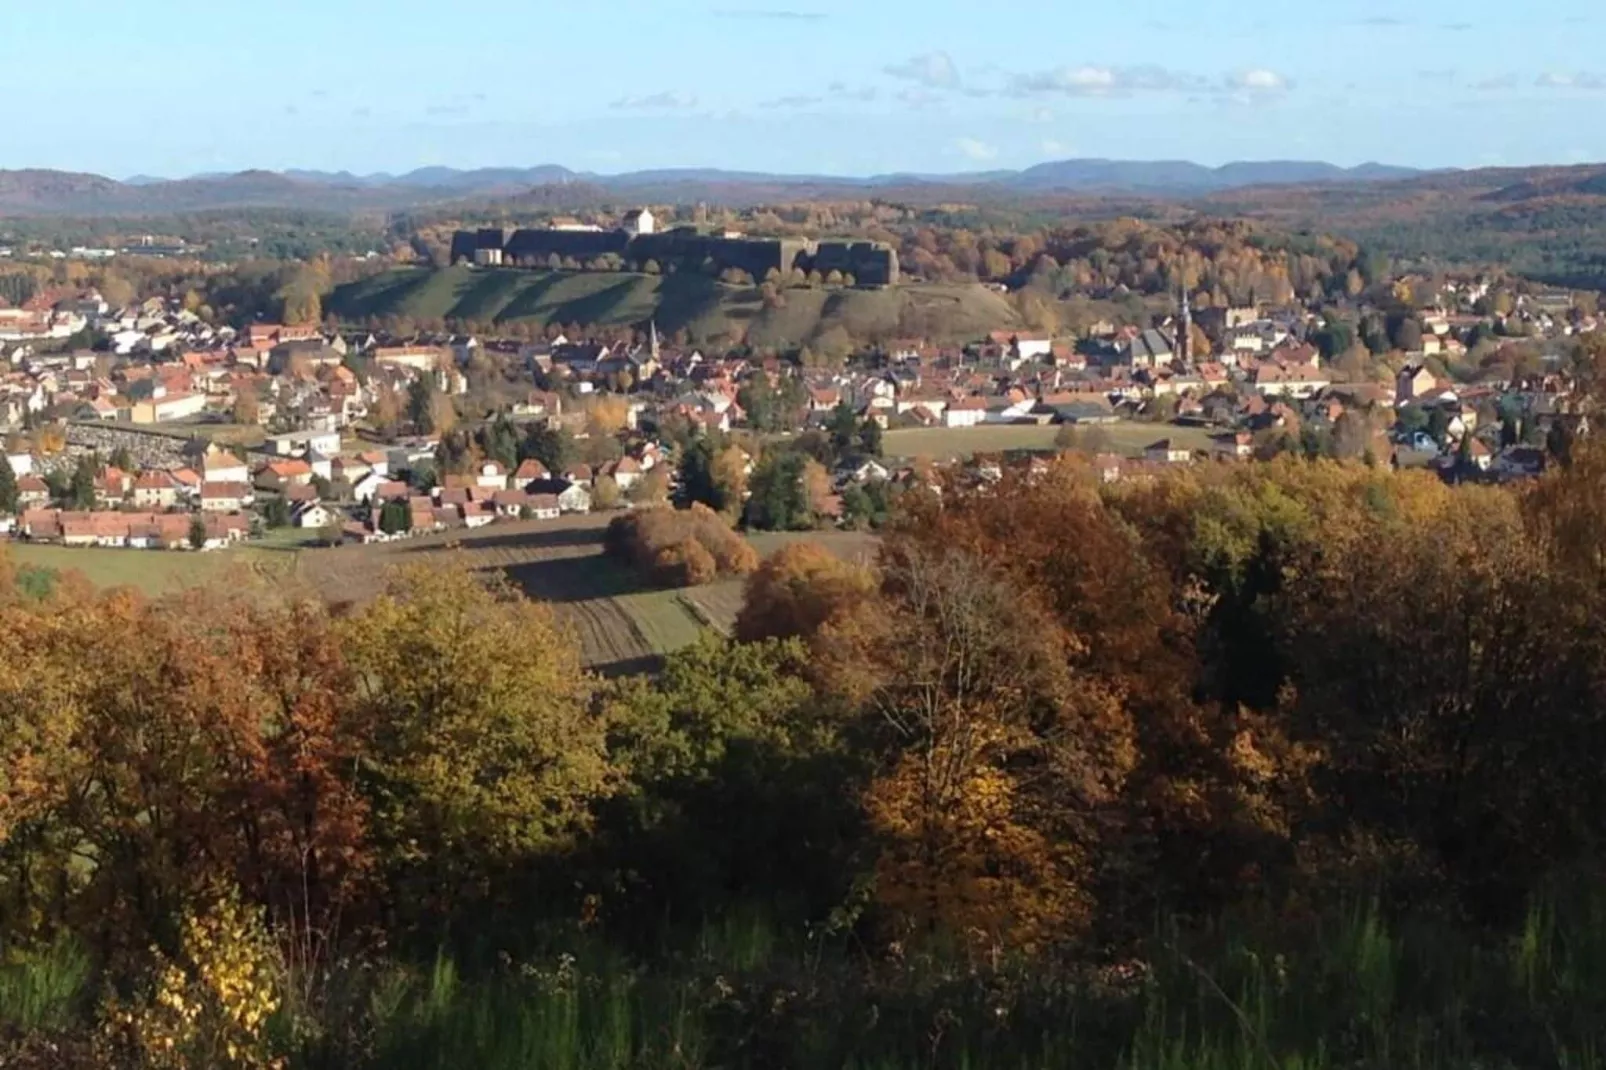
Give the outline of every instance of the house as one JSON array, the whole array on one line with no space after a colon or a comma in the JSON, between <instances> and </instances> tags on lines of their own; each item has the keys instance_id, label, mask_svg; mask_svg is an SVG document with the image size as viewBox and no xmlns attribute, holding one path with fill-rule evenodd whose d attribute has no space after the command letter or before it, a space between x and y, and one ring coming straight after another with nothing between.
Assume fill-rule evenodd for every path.
<instances>
[{"instance_id":1,"label":"house","mask_svg":"<svg viewBox=\"0 0 1606 1070\"><path fill-rule=\"evenodd\" d=\"M48 486L42 478L32 475L27 475L17 479L19 506L24 509L35 506L42 506L50 500L50 491Z\"/></svg>"},{"instance_id":2,"label":"house","mask_svg":"<svg viewBox=\"0 0 1606 1070\"><path fill-rule=\"evenodd\" d=\"M254 496L250 484L245 482L209 482L202 484L199 498L201 511L209 513L221 513L238 512L251 502Z\"/></svg>"},{"instance_id":3,"label":"house","mask_svg":"<svg viewBox=\"0 0 1606 1070\"><path fill-rule=\"evenodd\" d=\"M847 470L844 474L847 479L860 484L888 480L891 475L890 470L883 464L873 459L866 459L854 468Z\"/></svg>"},{"instance_id":4,"label":"house","mask_svg":"<svg viewBox=\"0 0 1606 1070\"><path fill-rule=\"evenodd\" d=\"M144 471L134 480L132 491L133 504L143 509L163 510L171 508L176 505L179 497L179 486L170 474L164 471Z\"/></svg>"},{"instance_id":5,"label":"house","mask_svg":"<svg viewBox=\"0 0 1606 1070\"><path fill-rule=\"evenodd\" d=\"M554 496L557 500L561 511L565 513L588 513L591 509L591 494L589 486L582 482L573 482L560 479L537 481L527 488L533 499L546 495Z\"/></svg>"},{"instance_id":6,"label":"house","mask_svg":"<svg viewBox=\"0 0 1606 1070\"><path fill-rule=\"evenodd\" d=\"M507 489L508 484L508 477L506 468L499 462L494 460L487 460L480 465L475 477L475 484L480 487L493 490Z\"/></svg>"},{"instance_id":7,"label":"house","mask_svg":"<svg viewBox=\"0 0 1606 1070\"><path fill-rule=\"evenodd\" d=\"M529 495L527 506L530 516L536 519L549 520L557 519L564 510L559 495L547 494Z\"/></svg>"},{"instance_id":8,"label":"house","mask_svg":"<svg viewBox=\"0 0 1606 1070\"><path fill-rule=\"evenodd\" d=\"M513 476L512 485L522 488L533 482L548 480L552 477L544 464L533 458L528 458L520 463Z\"/></svg>"},{"instance_id":9,"label":"house","mask_svg":"<svg viewBox=\"0 0 1606 1070\"><path fill-rule=\"evenodd\" d=\"M640 461L632 457L626 456L609 466L606 471L615 481L620 490L627 491L640 482L645 476L645 472Z\"/></svg>"},{"instance_id":10,"label":"house","mask_svg":"<svg viewBox=\"0 0 1606 1070\"><path fill-rule=\"evenodd\" d=\"M506 517L520 517L529 504L530 496L527 492L521 489L514 488L495 491L491 496L490 501L498 515Z\"/></svg>"},{"instance_id":11,"label":"house","mask_svg":"<svg viewBox=\"0 0 1606 1070\"><path fill-rule=\"evenodd\" d=\"M370 470L351 485L351 494L353 499L360 503L367 504L373 501L381 488L393 485L385 476L378 472Z\"/></svg>"},{"instance_id":12,"label":"house","mask_svg":"<svg viewBox=\"0 0 1606 1070\"><path fill-rule=\"evenodd\" d=\"M320 529L328 526L335 517L327 507L316 501L300 504L292 511L291 522L294 527L306 529Z\"/></svg>"},{"instance_id":13,"label":"house","mask_svg":"<svg viewBox=\"0 0 1606 1070\"><path fill-rule=\"evenodd\" d=\"M14 476L20 479L33 473L34 469L33 456L27 452L8 453L6 455L6 461L12 470Z\"/></svg>"},{"instance_id":14,"label":"house","mask_svg":"<svg viewBox=\"0 0 1606 1070\"><path fill-rule=\"evenodd\" d=\"M1153 369L1170 364L1175 356L1174 344L1170 336L1157 329L1151 328L1142 331L1128 342L1123 350L1124 362L1135 369Z\"/></svg>"},{"instance_id":15,"label":"house","mask_svg":"<svg viewBox=\"0 0 1606 1070\"><path fill-rule=\"evenodd\" d=\"M429 497L415 496L408 499L410 521L409 530L414 534L436 530L443 525L436 515L433 501Z\"/></svg>"},{"instance_id":16,"label":"house","mask_svg":"<svg viewBox=\"0 0 1606 1070\"><path fill-rule=\"evenodd\" d=\"M1396 379L1396 402L1402 405L1437 392L1438 382L1435 376L1421 364L1408 364L1401 370Z\"/></svg>"},{"instance_id":17,"label":"house","mask_svg":"<svg viewBox=\"0 0 1606 1070\"><path fill-rule=\"evenodd\" d=\"M943 426L952 428L977 426L986 420L988 410L987 399L980 397L967 397L955 401L946 407L942 415Z\"/></svg>"},{"instance_id":18,"label":"house","mask_svg":"<svg viewBox=\"0 0 1606 1070\"><path fill-rule=\"evenodd\" d=\"M1492 453L1486 444L1474 437L1469 439L1467 454L1471 464L1480 471L1485 472L1490 471L1494 458Z\"/></svg>"},{"instance_id":19,"label":"house","mask_svg":"<svg viewBox=\"0 0 1606 1070\"><path fill-rule=\"evenodd\" d=\"M248 483L250 479L249 470L245 462L229 452L215 451L207 454L203 459L201 467L202 482L223 483Z\"/></svg>"},{"instance_id":20,"label":"house","mask_svg":"<svg viewBox=\"0 0 1606 1070\"><path fill-rule=\"evenodd\" d=\"M1312 364L1283 364L1268 362L1256 366L1251 375L1252 384L1264 395L1303 398L1310 397L1331 385L1331 377Z\"/></svg>"},{"instance_id":21,"label":"house","mask_svg":"<svg viewBox=\"0 0 1606 1070\"><path fill-rule=\"evenodd\" d=\"M311 452L331 456L338 454L341 448L341 434L337 431L307 431L303 430L268 436L264 441L264 449L268 452L285 457L301 456Z\"/></svg>"},{"instance_id":22,"label":"house","mask_svg":"<svg viewBox=\"0 0 1606 1070\"><path fill-rule=\"evenodd\" d=\"M646 207L625 213L621 220L620 229L630 236L635 237L642 235L649 235L655 233L656 221L652 213Z\"/></svg>"},{"instance_id":23,"label":"house","mask_svg":"<svg viewBox=\"0 0 1606 1070\"><path fill-rule=\"evenodd\" d=\"M1167 437L1150 444L1144 448L1144 459L1152 463L1165 464L1188 463L1192 458L1191 450L1181 446Z\"/></svg>"},{"instance_id":24,"label":"house","mask_svg":"<svg viewBox=\"0 0 1606 1070\"><path fill-rule=\"evenodd\" d=\"M198 415L206 410L207 394L200 392L186 392L132 402L129 410L131 423L145 425L177 421Z\"/></svg>"},{"instance_id":25,"label":"house","mask_svg":"<svg viewBox=\"0 0 1606 1070\"><path fill-rule=\"evenodd\" d=\"M314 474L311 465L305 460L292 458L278 461L270 461L257 475L257 485L264 489L281 490L290 485L307 484L311 482Z\"/></svg>"}]
</instances>

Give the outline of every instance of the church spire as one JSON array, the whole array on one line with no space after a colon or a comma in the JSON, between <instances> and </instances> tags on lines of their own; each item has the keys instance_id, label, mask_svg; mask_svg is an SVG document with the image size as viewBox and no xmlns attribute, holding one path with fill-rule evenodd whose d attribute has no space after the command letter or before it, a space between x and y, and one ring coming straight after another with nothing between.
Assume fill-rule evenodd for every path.
<instances>
[{"instance_id":1,"label":"church spire","mask_svg":"<svg viewBox=\"0 0 1606 1070\"><path fill-rule=\"evenodd\" d=\"M650 321L650 332L649 351L651 357L654 362L658 362L660 358L660 343L658 333L656 330L656 324L655 319Z\"/></svg>"},{"instance_id":2,"label":"church spire","mask_svg":"<svg viewBox=\"0 0 1606 1070\"><path fill-rule=\"evenodd\" d=\"M1181 312L1178 343L1176 347L1176 353L1181 363L1185 364L1189 362L1191 355L1191 343L1192 321L1190 299L1186 282L1181 286Z\"/></svg>"}]
</instances>

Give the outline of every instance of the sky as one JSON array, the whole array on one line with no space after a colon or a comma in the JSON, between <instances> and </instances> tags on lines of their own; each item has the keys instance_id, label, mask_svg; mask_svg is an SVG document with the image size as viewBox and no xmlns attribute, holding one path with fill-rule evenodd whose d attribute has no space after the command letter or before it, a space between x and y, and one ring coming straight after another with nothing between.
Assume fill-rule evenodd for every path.
<instances>
[{"instance_id":1,"label":"sky","mask_svg":"<svg viewBox=\"0 0 1606 1070\"><path fill-rule=\"evenodd\" d=\"M400 172L423 166L532 166L549 162L600 173L671 167L713 167L804 174L948 173L1010 168L1075 157L1196 160L1317 159L1348 165L1371 161L1427 168L1606 161L1606 56L1598 46L1606 11L1596 0L1549 0L1537 6L1482 0L1290 4L1283 0L990 0L471 0L276 0L271 5L219 0L0 0L0 69L17 92L0 136L0 169L37 168L170 177L255 168Z\"/></svg>"}]
</instances>

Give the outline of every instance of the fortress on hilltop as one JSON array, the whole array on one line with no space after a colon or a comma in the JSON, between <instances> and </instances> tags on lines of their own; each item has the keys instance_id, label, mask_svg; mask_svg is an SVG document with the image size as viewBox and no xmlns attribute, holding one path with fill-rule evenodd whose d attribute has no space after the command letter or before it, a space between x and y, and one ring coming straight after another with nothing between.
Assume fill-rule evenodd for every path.
<instances>
[{"instance_id":1,"label":"fortress on hilltop","mask_svg":"<svg viewBox=\"0 0 1606 1070\"><path fill-rule=\"evenodd\" d=\"M658 231L650 212L643 210L628 214L622 227L611 230L565 226L520 229L484 228L455 232L451 246L449 263L530 268L556 268L566 261L585 263L604 257L616 257L624 269L642 270L651 260L663 271L743 271L760 283L773 271L840 272L862 286L891 286L901 281L897 250L881 242L740 237L707 234L691 226Z\"/></svg>"}]
</instances>

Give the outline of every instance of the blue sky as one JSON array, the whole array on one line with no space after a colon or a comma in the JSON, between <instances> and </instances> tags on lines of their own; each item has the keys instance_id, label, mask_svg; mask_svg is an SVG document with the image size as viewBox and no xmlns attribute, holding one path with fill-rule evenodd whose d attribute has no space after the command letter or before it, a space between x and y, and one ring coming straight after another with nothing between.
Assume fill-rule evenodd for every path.
<instances>
[{"instance_id":1,"label":"blue sky","mask_svg":"<svg viewBox=\"0 0 1606 1070\"><path fill-rule=\"evenodd\" d=\"M1606 57L1598 46L1606 11L1589 0L1549 0L1541 7L1476 0L1308 5L1275 0L1118 0L966 0L574 0L277 0L271 5L220 0L0 0L0 61L15 104L0 138L0 168L40 167L167 176L258 167L368 171L554 163L600 172L683 166L842 174L1011 168L1072 156L1199 160L1293 158L1441 167L1606 160Z\"/></svg>"}]
</instances>

